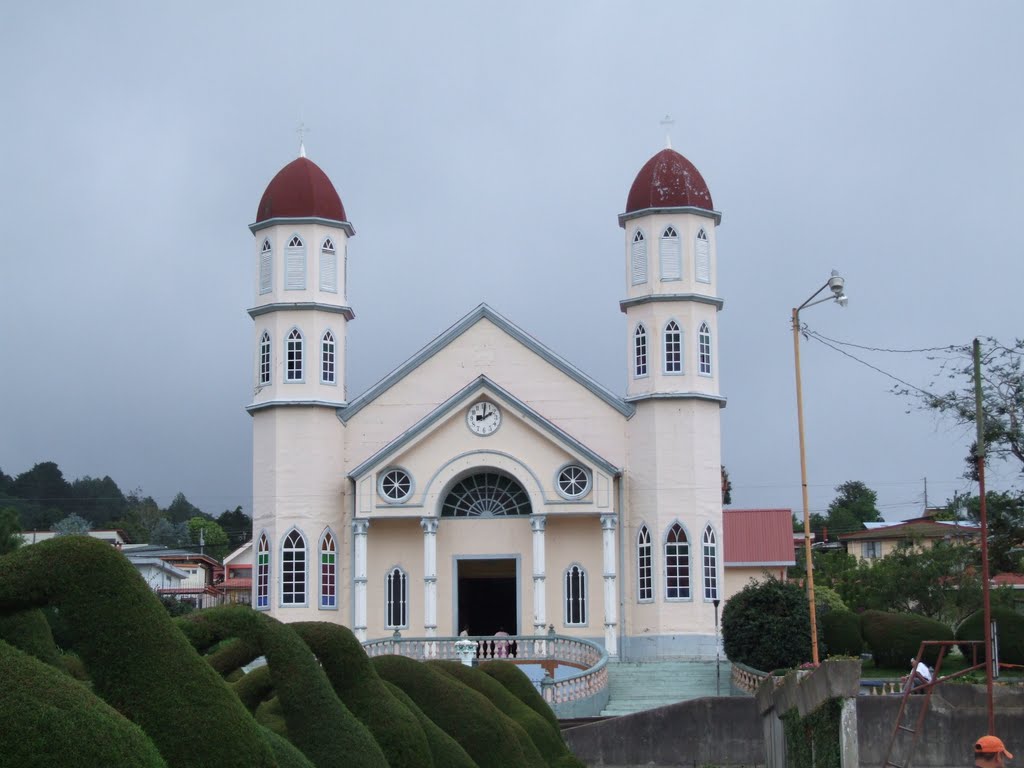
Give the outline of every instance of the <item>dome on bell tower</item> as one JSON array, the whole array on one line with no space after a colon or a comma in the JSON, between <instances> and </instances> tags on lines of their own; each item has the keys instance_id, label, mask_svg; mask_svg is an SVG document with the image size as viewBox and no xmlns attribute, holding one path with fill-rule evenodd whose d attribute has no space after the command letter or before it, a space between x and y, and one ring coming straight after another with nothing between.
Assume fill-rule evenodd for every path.
<instances>
[{"instance_id":1,"label":"dome on bell tower","mask_svg":"<svg viewBox=\"0 0 1024 768\"><path fill-rule=\"evenodd\" d=\"M695 166L684 156L668 147L657 153L641 168L630 189L627 199L625 214L632 214L644 210L689 207L714 211L710 192L704 179Z\"/></svg>"},{"instance_id":2,"label":"dome on bell tower","mask_svg":"<svg viewBox=\"0 0 1024 768\"><path fill-rule=\"evenodd\" d=\"M261 197L257 212L256 223L279 218L317 218L347 223L346 214L341 200L333 184L321 168L304 156L300 156L285 166L274 176Z\"/></svg>"}]
</instances>

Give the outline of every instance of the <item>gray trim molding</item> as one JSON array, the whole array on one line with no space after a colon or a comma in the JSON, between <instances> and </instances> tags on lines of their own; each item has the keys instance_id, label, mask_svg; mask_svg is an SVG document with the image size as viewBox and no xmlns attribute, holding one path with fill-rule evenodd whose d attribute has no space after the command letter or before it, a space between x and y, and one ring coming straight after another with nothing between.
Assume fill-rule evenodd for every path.
<instances>
[{"instance_id":1,"label":"gray trim molding","mask_svg":"<svg viewBox=\"0 0 1024 768\"><path fill-rule=\"evenodd\" d=\"M257 411L275 407L322 407L331 408L336 410L342 407L338 402L313 399L303 399L301 400L272 400L260 403L256 403L246 406L246 411L251 414Z\"/></svg>"},{"instance_id":2,"label":"gray trim molding","mask_svg":"<svg viewBox=\"0 0 1024 768\"><path fill-rule=\"evenodd\" d=\"M350 222L334 220L318 217L278 217L252 223L249 226L250 231L254 234L259 231L276 225L299 224L318 224L338 228L344 230L349 237L355 236L355 231Z\"/></svg>"},{"instance_id":3,"label":"gray trim molding","mask_svg":"<svg viewBox=\"0 0 1024 768\"><path fill-rule=\"evenodd\" d=\"M721 408L725 407L728 399L719 395L715 395L697 392L682 392L680 393L649 393L630 396L626 398L626 402L635 403L640 401L657 399L676 400L702 400L706 401L717 402Z\"/></svg>"},{"instance_id":4,"label":"gray trim molding","mask_svg":"<svg viewBox=\"0 0 1024 768\"><path fill-rule=\"evenodd\" d=\"M346 424L356 413L404 378L451 343L479 321L485 318L547 362L584 387L597 397L629 419L634 414L635 408L502 316L486 304L481 304L356 398L339 411L338 417Z\"/></svg>"},{"instance_id":5,"label":"gray trim molding","mask_svg":"<svg viewBox=\"0 0 1024 768\"><path fill-rule=\"evenodd\" d=\"M659 214L691 214L713 219L716 225L720 224L722 216L721 212L690 206L681 206L677 207L653 208L644 209L632 212L624 213L618 215L618 220L620 227L625 227L625 223L633 219L650 215Z\"/></svg>"},{"instance_id":6,"label":"gray trim molding","mask_svg":"<svg viewBox=\"0 0 1024 768\"><path fill-rule=\"evenodd\" d=\"M584 460L588 461L610 475L617 476L622 470L584 445L520 400L485 376L480 375L396 438L351 470L347 477L356 481L371 469L399 451L455 410L463 406L483 390L502 403L506 409L531 422Z\"/></svg>"},{"instance_id":7,"label":"gray trim molding","mask_svg":"<svg viewBox=\"0 0 1024 768\"><path fill-rule=\"evenodd\" d=\"M627 308L648 303L686 301L711 305L720 311L724 307L724 302L721 298L694 293L675 293L673 294L649 294L642 296L620 300L619 304L621 312L626 312Z\"/></svg>"},{"instance_id":8,"label":"gray trim molding","mask_svg":"<svg viewBox=\"0 0 1024 768\"><path fill-rule=\"evenodd\" d=\"M246 312L254 319L262 315L277 311L288 310L315 310L335 314L342 314L346 320L352 320L355 316L353 311L349 306L328 304L319 302L305 301L307 302L276 302L249 308Z\"/></svg>"}]
</instances>

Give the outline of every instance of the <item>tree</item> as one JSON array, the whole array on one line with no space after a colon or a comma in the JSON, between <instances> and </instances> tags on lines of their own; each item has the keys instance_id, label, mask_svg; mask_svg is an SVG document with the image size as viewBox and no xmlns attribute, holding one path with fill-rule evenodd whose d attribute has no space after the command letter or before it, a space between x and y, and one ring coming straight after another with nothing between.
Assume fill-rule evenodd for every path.
<instances>
[{"instance_id":1,"label":"tree","mask_svg":"<svg viewBox=\"0 0 1024 768\"><path fill-rule=\"evenodd\" d=\"M87 476L73 481L70 487L73 499L67 506L69 510L87 519L96 527L101 528L109 526L112 521L122 518L127 510L127 500L117 484L107 475L101 479Z\"/></svg>"},{"instance_id":2,"label":"tree","mask_svg":"<svg viewBox=\"0 0 1024 768\"><path fill-rule=\"evenodd\" d=\"M984 434L988 456L1015 462L1024 473L1024 339L1015 339L1011 344L1004 344L991 337L981 338L981 389L984 418ZM894 393L911 399L924 408L933 410L963 425L976 424L976 401L972 347L950 347L949 354L940 365L937 375L956 383L954 388L940 394L904 387L893 388ZM968 476L974 477L976 443L972 443L968 459Z\"/></svg>"},{"instance_id":3,"label":"tree","mask_svg":"<svg viewBox=\"0 0 1024 768\"><path fill-rule=\"evenodd\" d=\"M989 544L990 571L993 575L1002 572L1017 572L1024 564L1021 552L1021 546L1024 541L1024 492L999 492L991 491L986 493L986 504ZM965 494L955 496L948 504L946 510L952 520L966 518L975 522L980 522L980 499L978 495L969 496Z\"/></svg>"},{"instance_id":4,"label":"tree","mask_svg":"<svg viewBox=\"0 0 1024 768\"><path fill-rule=\"evenodd\" d=\"M58 536L71 535L83 535L92 530L92 526L90 522L77 514L72 513L54 525L52 529Z\"/></svg>"},{"instance_id":5,"label":"tree","mask_svg":"<svg viewBox=\"0 0 1024 768\"><path fill-rule=\"evenodd\" d=\"M126 509L124 517L117 523L117 527L122 528L133 542L140 543L152 542L152 535L157 525L166 518L153 498L149 496L143 497L143 492L141 488L136 488L127 495L126 502Z\"/></svg>"},{"instance_id":6,"label":"tree","mask_svg":"<svg viewBox=\"0 0 1024 768\"><path fill-rule=\"evenodd\" d=\"M32 469L20 474L9 484L8 493L17 500L13 504L18 510L22 525L29 529L49 529L55 522L69 514L65 509L71 499L71 489L56 463L52 462L44 462L35 464Z\"/></svg>"},{"instance_id":7,"label":"tree","mask_svg":"<svg viewBox=\"0 0 1024 768\"><path fill-rule=\"evenodd\" d=\"M732 487L728 472L725 466L721 464L721 477L722 499L722 505L729 505L732 503L731 496Z\"/></svg>"},{"instance_id":8,"label":"tree","mask_svg":"<svg viewBox=\"0 0 1024 768\"><path fill-rule=\"evenodd\" d=\"M203 546L203 552L216 559L221 560L228 554L228 536L217 522L209 520L203 517L195 516L187 524L190 536L190 542L193 547Z\"/></svg>"},{"instance_id":9,"label":"tree","mask_svg":"<svg viewBox=\"0 0 1024 768\"><path fill-rule=\"evenodd\" d=\"M235 548L252 539L252 519L243 512L241 505L232 510L226 510L217 518L217 522L228 536L230 547Z\"/></svg>"},{"instance_id":10,"label":"tree","mask_svg":"<svg viewBox=\"0 0 1024 768\"><path fill-rule=\"evenodd\" d=\"M730 661L743 663L765 672L780 668L797 666L811 658L810 625L808 602L802 589L793 583L770 578L761 582L751 582L726 603L722 616L722 632L724 649Z\"/></svg>"},{"instance_id":11,"label":"tree","mask_svg":"<svg viewBox=\"0 0 1024 768\"><path fill-rule=\"evenodd\" d=\"M147 540L151 544L172 547L182 547L191 545L191 538L187 523L174 523L162 517L153 527Z\"/></svg>"},{"instance_id":12,"label":"tree","mask_svg":"<svg viewBox=\"0 0 1024 768\"><path fill-rule=\"evenodd\" d=\"M201 510L189 502L183 493L178 492L166 510L166 516L171 522L178 523L186 522L196 516L201 516L211 520L212 518Z\"/></svg>"},{"instance_id":13,"label":"tree","mask_svg":"<svg viewBox=\"0 0 1024 768\"><path fill-rule=\"evenodd\" d=\"M838 494L828 507L827 524L830 530L840 534L863 529L863 523L881 521L882 517L877 508L877 494L860 481L848 481L834 488Z\"/></svg>"},{"instance_id":14,"label":"tree","mask_svg":"<svg viewBox=\"0 0 1024 768\"><path fill-rule=\"evenodd\" d=\"M17 510L12 507L5 507L0 510L0 555L4 555L18 548L23 542L20 535L21 528Z\"/></svg>"}]
</instances>

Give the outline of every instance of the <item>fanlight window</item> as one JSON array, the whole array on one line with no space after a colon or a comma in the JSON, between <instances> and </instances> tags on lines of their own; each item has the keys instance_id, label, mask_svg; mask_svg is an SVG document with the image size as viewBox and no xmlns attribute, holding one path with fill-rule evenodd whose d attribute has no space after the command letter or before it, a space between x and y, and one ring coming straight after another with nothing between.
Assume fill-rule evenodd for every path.
<instances>
[{"instance_id":1,"label":"fanlight window","mask_svg":"<svg viewBox=\"0 0 1024 768\"><path fill-rule=\"evenodd\" d=\"M288 247L302 247L303 243L301 239L297 236L293 236L288 243Z\"/></svg>"},{"instance_id":2,"label":"fanlight window","mask_svg":"<svg viewBox=\"0 0 1024 768\"><path fill-rule=\"evenodd\" d=\"M390 502L401 502L406 500L410 496L412 489L412 480L409 474L405 471L401 469L390 469L383 474L380 480L379 492L384 499Z\"/></svg>"},{"instance_id":3,"label":"fanlight window","mask_svg":"<svg viewBox=\"0 0 1024 768\"><path fill-rule=\"evenodd\" d=\"M566 498L575 499L583 496L590 490L590 475L584 467L577 465L570 465L563 468L559 473L557 479L557 487L560 494Z\"/></svg>"},{"instance_id":4,"label":"fanlight window","mask_svg":"<svg viewBox=\"0 0 1024 768\"><path fill-rule=\"evenodd\" d=\"M497 517L530 515L532 510L528 495L518 482L507 476L493 472L484 472L467 477L456 484L448 494L442 507L441 515L445 517Z\"/></svg>"}]
</instances>

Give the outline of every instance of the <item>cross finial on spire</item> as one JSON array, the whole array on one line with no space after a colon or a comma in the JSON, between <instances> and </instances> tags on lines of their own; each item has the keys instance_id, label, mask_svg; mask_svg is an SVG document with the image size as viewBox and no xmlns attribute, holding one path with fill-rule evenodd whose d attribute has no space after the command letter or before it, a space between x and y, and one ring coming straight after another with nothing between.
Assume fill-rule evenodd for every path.
<instances>
[{"instance_id":1,"label":"cross finial on spire","mask_svg":"<svg viewBox=\"0 0 1024 768\"><path fill-rule=\"evenodd\" d=\"M310 129L302 122L300 122L297 132L300 140L299 155L301 157L306 157L306 153L304 143L304 136Z\"/></svg>"},{"instance_id":2,"label":"cross finial on spire","mask_svg":"<svg viewBox=\"0 0 1024 768\"><path fill-rule=\"evenodd\" d=\"M666 148L672 149L671 136L671 127L675 124L675 120L667 113L664 118L660 121L660 125L665 126L666 138Z\"/></svg>"}]
</instances>

